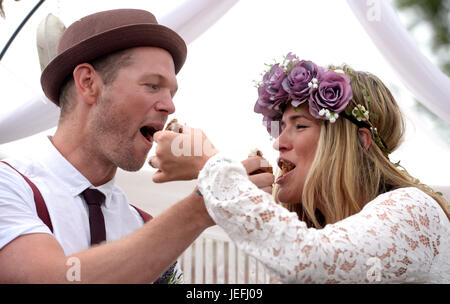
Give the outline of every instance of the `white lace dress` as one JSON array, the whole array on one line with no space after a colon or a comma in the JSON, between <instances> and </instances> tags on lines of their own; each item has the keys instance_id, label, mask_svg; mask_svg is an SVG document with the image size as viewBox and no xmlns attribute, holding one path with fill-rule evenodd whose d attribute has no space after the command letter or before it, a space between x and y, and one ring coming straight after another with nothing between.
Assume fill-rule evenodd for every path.
<instances>
[{"instance_id":1,"label":"white lace dress","mask_svg":"<svg viewBox=\"0 0 450 304\"><path fill-rule=\"evenodd\" d=\"M334 224L327 225L322 229L307 228L305 223L299 220L296 213L290 212L274 202L272 196L260 190L249 181L245 170L240 162L230 160L219 154L209 160L198 176L199 188L203 195L208 212L217 224L222 227L241 250L256 258L264 264L273 278L285 283L401 283L450 283L450 224L444 212L435 200L416 188L402 188L381 195L366 205L361 212Z\"/></svg>"}]
</instances>

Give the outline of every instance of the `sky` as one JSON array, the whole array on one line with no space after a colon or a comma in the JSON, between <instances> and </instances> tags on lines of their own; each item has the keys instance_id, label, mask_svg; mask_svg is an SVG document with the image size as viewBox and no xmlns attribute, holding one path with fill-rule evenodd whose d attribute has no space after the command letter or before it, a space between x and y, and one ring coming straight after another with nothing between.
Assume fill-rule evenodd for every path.
<instances>
[{"instance_id":1,"label":"sky","mask_svg":"<svg viewBox=\"0 0 450 304\"><path fill-rule=\"evenodd\" d=\"M237 159L244 159L252 149L259 148L274 166L277 155L269 136L261 123L262 117L252 111L257 97L254 81L259 81L266 64L280 59L289 52L296 53L300 57L322 65L347 63L357 70L369 71L383 80L400 104L407 119L407 131L404 143L391 157L392 162L400 161L407 170L423 182L433 185L450 185L449 146L432 130L433 124L422 115L413 110L414 97L403 85L401 80L379 52L357 20L345 0L240 0L234 7L196 40L189 44L187 61L178 76L179 89L175 98L176 113L170 116L193 127L202 128L219 150ZM2 94L0 111L6 111L42 93L39 84L40 71L35 39L37 25L49 13L56 15L67 25L85 15L102 10L125 7L146 9L155 14L157 18L164 16L183 1L130 0L126 1L47 0L22 31L0 64L0 82ZM6 19L0 21L0 46L4 45L21 20L37 1L19 1L5 0ZM54 128L33 136L0 146L0 154L17 155L29 152L29 147L33 146L33 151L39 150L39 142L47 135L53 134ZM435 61L422 41L416 41L430 61ZM426 30L421 37L428 36ZM141 170L152 170L146 166Z\"/></svg>"}]
</instances>

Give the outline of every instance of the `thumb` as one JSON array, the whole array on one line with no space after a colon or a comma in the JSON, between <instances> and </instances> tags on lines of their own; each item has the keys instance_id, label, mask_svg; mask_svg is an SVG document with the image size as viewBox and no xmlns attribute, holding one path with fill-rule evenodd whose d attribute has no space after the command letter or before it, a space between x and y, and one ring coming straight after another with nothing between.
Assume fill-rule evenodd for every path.
<instances>
[{"instance_id":1,"label":"thumb","mask_svg":"<svg viewBox=\"0 0 450 304\"><path fill-rule=\"evenodd\" d=\"M267 161L262 157L258 156L253 156L255 157L250 157L241 162L244 166L247 172L247 174L250 174L255 171L263 167L264 167L268 166L266 165Z\"/></svg>"},{"instance_id":2,"label":"thumb","mask_svg":"<svg viewBox=\"0 0 450 304\"><path fill-rule=\"evenodd\" d=\"M154 142L158 143L159 140L161 135L162 135L163 131L158 131L153 134L153 138Z\"/></svg>"},{"instance_id":3,"label":"thumb","mask_svg":"<svg viewBox=\"0 0 450 304\"><path fill-rule=\"evenodd\" d=\"M167 174L166 174L162 171L161 170L157 170L153 175L152 177L152 181L155 183L163 183L169 181Z\"/></svg>"}]
</instances>

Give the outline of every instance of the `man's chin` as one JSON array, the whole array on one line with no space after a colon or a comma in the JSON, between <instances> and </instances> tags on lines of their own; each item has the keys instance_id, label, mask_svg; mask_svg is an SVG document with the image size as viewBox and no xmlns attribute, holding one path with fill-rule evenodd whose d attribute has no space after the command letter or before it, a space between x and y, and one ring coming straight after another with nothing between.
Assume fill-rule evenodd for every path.
<instances>
[{"instance_id":1,"label":"man's chin","mask_svg":"<svg viewBox=\"0 0 450 304\"><path fill-rule=\"evenodd\" d=\"M119 168L125 171L133 172L138 171L144 166L146 159L147 158L142 158L142 160L137 158L133 158L135 159L128 159L124 161L122 161L116 164Z\"/></svg>"}]
</instances>

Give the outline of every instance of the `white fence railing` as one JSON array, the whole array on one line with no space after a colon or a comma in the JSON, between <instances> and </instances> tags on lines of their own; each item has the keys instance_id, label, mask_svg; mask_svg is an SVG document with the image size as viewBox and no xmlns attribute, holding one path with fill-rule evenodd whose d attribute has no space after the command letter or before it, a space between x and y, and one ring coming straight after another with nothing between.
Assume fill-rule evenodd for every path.
<instances>
[{"instance_id":1,"label":"white fence railing","mask_svg":"<svg viewBox=\"0 0 450 304\"><path fill-rule=\"evenodd\" d=\"M178 259L184 274L184 282L187 284L261 284L276 283L271 279L263 265L254 258L247 255L236 247L234 243L229 238L219 227L211 227L200 235L184 252Z\"/></svg>"}]
</instances>

